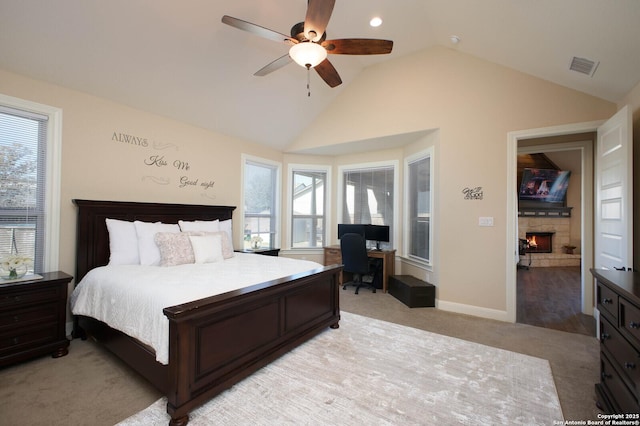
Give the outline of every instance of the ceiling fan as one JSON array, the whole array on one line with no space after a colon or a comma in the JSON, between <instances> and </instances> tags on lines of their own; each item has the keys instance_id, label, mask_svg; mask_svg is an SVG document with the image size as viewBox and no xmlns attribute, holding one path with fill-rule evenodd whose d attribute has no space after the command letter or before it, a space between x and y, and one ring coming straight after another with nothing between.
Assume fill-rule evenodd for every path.
<instances>
[{"instance_id":1,"label":"ceiling fan","mask_svg":"<svg viewBox=\"0 0 640 426\"><path fill-rule=\"evenodd\" d=\"M254 76L264 76L283 67L293 61L308 69L314 68L321 78L331 87L339 86L342 81L337 71L327 58L327 54L366 55L379 54L389 54L393 46L393 41L386 40L357 38L326 40L326 34L325 30L334 8L335 0L308 0L308 5L305 20L292 26L289 36L243 20L226 15L222 17L222 22L231 26L277 42L281 42L291 46L288 53L268 64L256 72Z\"/></svg>"}]
</instances>

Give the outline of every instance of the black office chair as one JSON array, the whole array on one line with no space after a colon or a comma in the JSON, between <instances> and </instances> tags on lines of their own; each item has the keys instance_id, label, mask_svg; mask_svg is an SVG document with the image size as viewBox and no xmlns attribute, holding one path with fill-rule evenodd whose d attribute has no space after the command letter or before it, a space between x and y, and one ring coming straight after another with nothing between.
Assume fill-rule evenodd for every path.
<instances>
[{"instance_id":1,"label":"black office chair","mask_svg":"<svg viewBox=\"0 0 640 426\"><path fill-rule=\"evenodd\" d=\"M353 277L352 281L346 282L342 285L344 291L348 285L352 285L356 286L355 294L357 294L362 286L371 288L373 293L377 291L373 284L373 278L370 264L370 260L367 255L366 240L362 235L354 233L347 233L342 236L340 242L343 267L344 272L352 273Z\"/></svg>"}]
</instances>

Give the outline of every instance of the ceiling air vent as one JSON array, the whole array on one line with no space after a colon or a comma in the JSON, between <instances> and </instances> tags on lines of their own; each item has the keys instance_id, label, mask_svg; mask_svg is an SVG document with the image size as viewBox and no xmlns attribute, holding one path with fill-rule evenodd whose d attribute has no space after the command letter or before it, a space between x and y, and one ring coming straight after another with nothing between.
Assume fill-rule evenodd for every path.
<instances>
[{"instance_id":1,"label":"ceiling air vent","mask_svg":"<svg viewBox=\"0 0 640 426\"><path fill-rule=\"evenodd\" d=\"M585 74L592 77L597 69L599 62L593 61L585 58L573 57L570 66L570 70Z\"/></svg>"}]
</instances>

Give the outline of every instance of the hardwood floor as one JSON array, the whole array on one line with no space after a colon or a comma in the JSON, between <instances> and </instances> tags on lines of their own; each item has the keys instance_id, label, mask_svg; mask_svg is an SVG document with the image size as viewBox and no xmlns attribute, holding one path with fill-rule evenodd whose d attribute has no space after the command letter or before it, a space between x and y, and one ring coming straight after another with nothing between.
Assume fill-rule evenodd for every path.
<instances>
[{"instance_id":1,"label":"hardwood floor","mask_svg":"<svg viewBox=\"0 0 640 426\"><path fill-rule=\"evenodd\" d=\"M519 269L517 273L517 322L541 327L594 336L596 327L594 318L581 313L580 267L554 267L552 268L541 268Z\"/></svg>"}]
</instances>

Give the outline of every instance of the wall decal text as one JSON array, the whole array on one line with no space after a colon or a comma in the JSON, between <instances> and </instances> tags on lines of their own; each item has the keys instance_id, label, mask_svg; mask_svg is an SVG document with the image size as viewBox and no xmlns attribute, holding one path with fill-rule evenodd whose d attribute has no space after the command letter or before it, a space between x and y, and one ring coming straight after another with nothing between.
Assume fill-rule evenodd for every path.
<instances>
[{"instance_id":1,"label":"wall decal text","mask_svg":"<svg viewBox=\"0 0 640 426\"><path fill-rule=\"evenodd\" d=\"M173 158L168 155L162 154L152 154L142 159L142 164L148 168L156 170L165 170L170 175L151 175L145 174L141 177L143 182L151 182L160 185L170 185L173 181L176 186L181 189L190 188L205 191L212 189L216 182L212 179L199 176L184 175L185 172L193 173L192 164L183 158ZM122 132L113 131L111 137L111 141L130 146L150 149L158 151L173 148L179 152L179 146L173 143L167 143L156 141L151 141L147 138ZM201 191L202 196L215 200L215 196ZM170 170L175 170L179 175L170 176L173 172Z\"/></svg>"}]
</instances>

